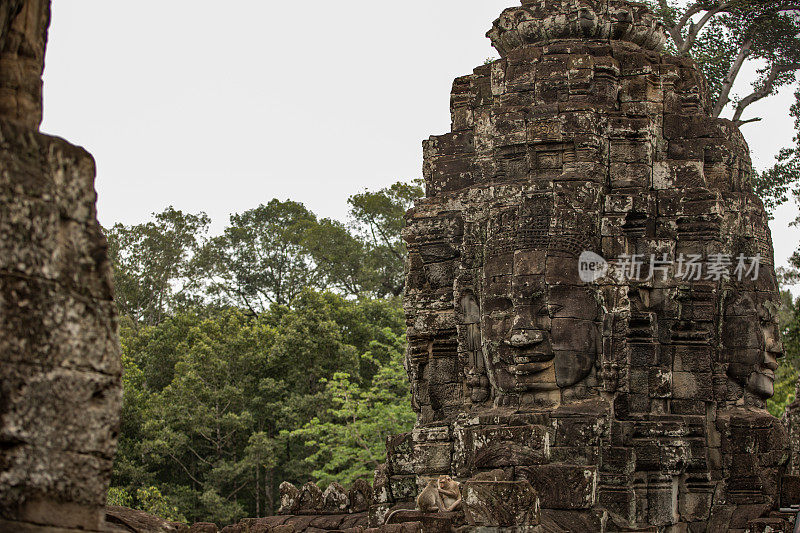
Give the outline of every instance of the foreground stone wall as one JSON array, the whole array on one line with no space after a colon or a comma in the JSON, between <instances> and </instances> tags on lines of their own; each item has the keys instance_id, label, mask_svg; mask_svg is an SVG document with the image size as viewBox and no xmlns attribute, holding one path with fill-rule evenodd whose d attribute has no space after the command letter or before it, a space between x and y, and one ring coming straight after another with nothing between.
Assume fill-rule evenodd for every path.
<instances>
[{"instance_id":1,"label":"foreground stone wall","mask_svg":"<svg viewBox=\"0 0 800 533\"><path fill-rule=\"evenodd\" d=\"M107 245L96 219L93 159L87 152L62 140L38 133L42 113L41 82L50 3L43 0L8 1L0 5L0 230L0 482L0 531L45 531L47 526L94 531L104 528L103 512L117 436L121 370L116 332L117 326Z\"/></svg>"},{"instance_id":2,"label":"foreground stone wall","mask_svg":"<svg viewBox=\"0 0 800 533\"><path fill-rule=\"evenodd\" d=\"M451 98L452 132L426 141L424 170L428 194L408 215L409 265L405 299L409 346L406 362L419 422L413 432L390 439L387 469L381 478L383 510L410 500L432 475L450 474L464 481L493 469L502 469L505 483L529 482L538 495L542 521L565 530L593 531L675 527L700 531L744 531L752 521L777 510L782 472L789 453L786 429L763 408L773 392L774 371L782 354L775 313L778 301L771 238L764 209L751 187L752 170L747 143L732 122L710 118L709 98L702 75L690 60L660 53L665 36L653 17L640 5L620 0L523 0L522 6L506 10L488 34L503 58L455 80ZM579 270L581 256L620 263L587 279ZM699 276L687 269L691 261L703 264ZM624 256L641 264L624 266Z\"/></svg>"}]
</instances>

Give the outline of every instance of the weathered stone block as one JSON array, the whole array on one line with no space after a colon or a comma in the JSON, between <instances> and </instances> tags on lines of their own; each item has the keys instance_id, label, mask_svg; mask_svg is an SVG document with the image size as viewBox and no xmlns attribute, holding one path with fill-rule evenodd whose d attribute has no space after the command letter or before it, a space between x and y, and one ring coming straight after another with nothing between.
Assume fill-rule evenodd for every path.
<instances>
[{"instance_id":1,"label":"weathered stone block","mask_svg":"<svg viewBox=\"0 0 800 533\"><path fill-rule=\"evenodd\" d=\"M117 414L121 401L117 378L109 375L57 368L44 372L41 367L19 363L3 363L5 375L0 391L0 401L5 412L4 427L0 428L0 438L7 442L28 443L45 449L83 454L92 454L111 461L115 448L115 442L109 439L108 429L117 430L118 422ZM53 402L54 397L60 398L58 402Z\"/></svg>"},{"instance_id":2,"label":"weathered stone block","mask_svg":"<svg viewBox=\"0 0 800 533\"><path fill-rule=\"evenodd\" d=\"M538 525L540 521L540 511L537 493L528 481L466 481L463 488L464 506L466 518L469 524L476 526L515 526Z\"/></svg>"},{"instance_id":3,"label":"weathered stone block","mask_svg":"<svg viewBox=\"0 0 800 533\"><path fill-rule=\"evenodd\" d=\"M622 488L602 487L599 491L599 503L605 509L614 517L618 517L621 523L626 523L631 524L636 522L636 500L634 491L630 488Z\"/></svg>"},{"instance_id":4,"label":"weathered stone block","mask_svg":"<svg viewBox=\"0 0 800 533\"><path fill-rule=\"evenodd\" d=\"M413 454L414 454L412 434L410 432L393 436L387 438L387 466L390 474L411 474L414 472L413 467Z\"/></svg>"},{"instance_id":5,"label":"weathered stone block","mask_svg":"<svg viewBox=\"0 0 800 533\"><path fill-rule=\"evenodd\" d=\"M204 522L200 522L192 525L189 530L190 533L218 533L218 530L216 524Z\"/></svg>"},{"instance_id":6,"label":"weathered stone block","mask_svg":"<svg viewBox=\"0 0 800 533\"><path fill-rule=\"evenodd\" d=\"M508 466L532 464L540 464L548 459L550 447L550 438L548 430L541 426L518 426L466 428L460 436L463 443L463 448L471 459L470 463L472 471L476 469L492 469Z\"/></svg>"},{"instance_id":7,"label":"weathered stone block","mask_svg":"<svg viewBox=\"0 0 800 533\"><path fill-rule=\"evenodd\" d=\"M320 488L313 482L306 482L300 490L298 496L298 514L315 514L321 510L323 502L323 494Z\"/></svg>"},{"instance_id":8,"label":"weathered stone block","mask_svg":"<svg viewBox=\"0 0 800 533\"><path fill-rule=\"evenodd\" d=\"M596 491L598 478L596 468L571 465L555 464L547 465L523 466L516 468L516 474L518 478L529 481L539 496L541 507L549 509L590 509L596 501Z\"/></svg>"},{"instance_id":9,"label":"weathered stone block","mask_svg":"<svg viewBox=\"0 0 800 533\"><path fill-rule=\"evenodd\" d=\"M790 522L782 518L758 518L760 519L751 520L748 524L748 531L751 533L790 533L794 529Z\"/></svg>"},{"instance_id":10,"label":"weathered stone block","mask_svg":"<svg viewBox=\"0 0 800 533\"><path fill-rule=\"evenodd\" d=\"M405 476L390 476L390 490L392 495L396 501L411 501L416 497L420 490L417 483L416 477L413 475L409 475Z\"/></svg>"}]
</instances>

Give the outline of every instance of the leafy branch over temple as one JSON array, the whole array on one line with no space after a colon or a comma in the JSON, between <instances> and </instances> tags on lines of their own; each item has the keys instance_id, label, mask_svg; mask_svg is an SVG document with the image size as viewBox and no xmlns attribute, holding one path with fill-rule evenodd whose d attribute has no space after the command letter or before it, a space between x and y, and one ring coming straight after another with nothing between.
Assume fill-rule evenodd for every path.
<instances>
[{"instance_id":1,"label":"leafy branch over temple","mask_svg":"<svg viewBox=\"0 0 800 533\"><path fill-rule=\"evenodd\" d=\"M748 111L754 104L775 95L782 88L796 85L800 61L800 2L787 0L704 0L693 2L676 2L668 0L647 0L647 4L661 17L670 38L673 53L692 56L707 79L714 117L728 116L738 126L762 120L759 116L749 116ZM793 146L782 149L776 156L777 161L772 167L754 176L754 186L769 210L787 201L790 190L800 175L800 137L795 137ZM742 88L742 72L749 63L757 70L757 77L747 89ZM800 132L800 108L796 103L789 111ZM734 89L744 89L744 94L737 96Z\"/></svg>"}]
</instances>

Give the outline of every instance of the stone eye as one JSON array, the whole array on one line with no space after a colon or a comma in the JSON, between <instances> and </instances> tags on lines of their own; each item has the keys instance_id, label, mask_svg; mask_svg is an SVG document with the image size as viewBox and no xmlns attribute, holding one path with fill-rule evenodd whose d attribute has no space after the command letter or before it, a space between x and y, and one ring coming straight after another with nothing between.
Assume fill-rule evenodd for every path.
<instances>
[{"instance_id":1,"label":"stone eye","mask_svg":"<svg viewBox=\"0 0 800 533\"><path fill-rule=\"evenodd\" d=\"M503 312L507 311L513 307L512 301L508 298L500 297L495 298L487 299L485 306L485 312L489 314L496 312Z\"/></svg>"}]
</instances>

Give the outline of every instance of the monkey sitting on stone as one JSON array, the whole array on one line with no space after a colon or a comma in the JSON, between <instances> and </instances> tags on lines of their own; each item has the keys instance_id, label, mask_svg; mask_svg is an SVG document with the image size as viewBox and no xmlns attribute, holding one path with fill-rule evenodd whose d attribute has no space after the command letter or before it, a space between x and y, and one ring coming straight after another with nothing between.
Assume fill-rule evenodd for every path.
<instances>
[{"instance_id":1,"label":"monkey sitting on stone","mask_svg":"<svg viewBox=\"0 0 800 533\"><path fill-rule=\"evenodd\" d=\"M432 479L420 493L417 498L417 510L424 512L438 512L443 506L441 498L438 488L438 480Z\"/></svg>"},{"instance_id":2,"label":"monkey sitting on stone","mask_svg":"<svg viewBox=\"0 0 800 533\"><path fill-rule=\"evenodd\" d=\"M462 502L462 498L460 490L460 484L449 476L443 475L438 478L438 490L443 508L444 511L452 512L460 508Z\"/></svg>"},{"instance_id":3,"label":"monkey sitting on stone","mask_svg":"<svg viewBox=\"0 0 800 533\"><path fill-rule=\"evenodd\" d=\"M418 511L429 513L444 511L451 512L460 509L462 501L460 489L460 484L447 475L442 475L437 479L430 480L418 496L416 502ZM384 524L390 524L392 519L396 514L410 511L407 509L395 509L388 514L384 520Z\"/></svg>"},{"instance_id":4,"label":"monkey sitting on stone","mask_svg":"<svg viewBox=\"0 0 800 533\"><path fill-rule=\"evenodd\" d=\"M459 508L462 501L459 484L447 475L442 475L436 480L430 480L427 485L422 491L417 498L417 509L424 512L453 511Z\"/></svg>"}]
</instances>

